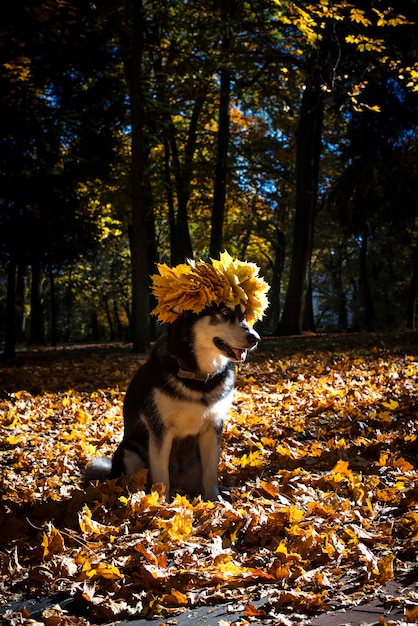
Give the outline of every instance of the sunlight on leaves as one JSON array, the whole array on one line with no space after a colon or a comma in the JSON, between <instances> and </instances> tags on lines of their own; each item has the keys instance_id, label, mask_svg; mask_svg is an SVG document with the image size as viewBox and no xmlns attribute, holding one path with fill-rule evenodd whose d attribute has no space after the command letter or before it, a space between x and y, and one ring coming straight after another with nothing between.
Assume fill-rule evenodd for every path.
<instances>
[{"instance_id":1,"label":"sunlight on leaves","mask_svg":"<svg viewBox=\"0 0 418 626\"><path fill-rule=\"evenodd\" d=\"M418 427L417 367L414 355L378 347L360 354L354 350L316 350L281 353L281 342L270 341L240 367L234 405L225 425L219 471L223 497L216 503L205 502L196 494L165 494L161 484L146 492L146 471L119 485L114 479L82 489L80 483L84 465L92 454L110 457L121 437L123 392L138 363L128 352L118 357L118 371L126 371L125 381L105 388L78 388L76 380L85 380L76 363L58 361L44 390L35 393L17 388L0 400L2 487L0 583L5 598L36 592L78 594L90 619L119 620L132 613L169 618L199 603L232 600L243 604L242 619L258 619L252 600L254 589L269 598L269 609L285 623L293 625L295 606L299 614L310 614L367 597L409 567L418 547L418 476L416 450ZM37 368L25 364L26 371L10 372L10 379L38 380ZM108 357L99 365L111 382L116 357ZM80 364L85 375L99 364ZM61 619L59 612L51 613L44 619ZM411 620L415 610L407 606Z\"/></svg>"}]
</instances>

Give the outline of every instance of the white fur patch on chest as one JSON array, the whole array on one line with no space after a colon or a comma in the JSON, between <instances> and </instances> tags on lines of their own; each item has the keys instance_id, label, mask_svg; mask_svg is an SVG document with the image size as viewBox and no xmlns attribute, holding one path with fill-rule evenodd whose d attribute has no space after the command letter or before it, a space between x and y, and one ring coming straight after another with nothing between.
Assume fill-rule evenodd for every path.
<instances>
[{"instance_id":1,"label":"white fur patch on chest","mask_svg":"<svg viewBox=\"0 0 418 626\"><path fill-rule=\"evenodd\" d=\"M184 438L190 435L194 436L211 424L216 427L220 426L231 406L233 398L233 390L223 398L206 407L202 402L177 398L166 394L157 388L153 393L154 401L160 418L165 427L173 433L173 437Z\"/></svg>"}]
</instances>

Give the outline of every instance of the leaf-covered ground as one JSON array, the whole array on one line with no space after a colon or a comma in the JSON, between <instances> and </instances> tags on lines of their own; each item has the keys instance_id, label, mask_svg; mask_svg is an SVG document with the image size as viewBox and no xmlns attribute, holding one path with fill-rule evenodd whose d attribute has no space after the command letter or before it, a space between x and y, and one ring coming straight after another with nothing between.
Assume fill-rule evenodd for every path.
<instances>
[{"instance_id":1,"label":"leaf-covered ground","mask_svg":"<svg viewBox=\"0 0 418 626\"><path fill-rule=\"evenodd\" d=\"M242 606L242 625L255 619L278 624L301 624L313 614L363 601L389 580L412 572L417 557L418 537L418 360L415 333L404 333L397 336L376 335L266 340L239 370L235 403L225 426L219 479L224 488L223 501L211 504L189 494L168 499L158 486L145 494L142 474L123 487L111 482L81 488L82 469L92 456L110 456L122 435L122 404L124 391L140 360L126 348L76 349L19 356L16 362L0 364L1 493L0 524L0 613L7 624L25 624L29 614L4 608L15 600L45 595L72 596L75 600L64 609L58 604L44 611L42 623L54 625L107 623L138 616L155 617L161 623L175 623L175 615L195 605L238 600ZM418 597L411 594L405 606L405 621L414 622L418 612ZM261 612L253 604L263 597L268 598Z\"/></svg>"}]
</instances>

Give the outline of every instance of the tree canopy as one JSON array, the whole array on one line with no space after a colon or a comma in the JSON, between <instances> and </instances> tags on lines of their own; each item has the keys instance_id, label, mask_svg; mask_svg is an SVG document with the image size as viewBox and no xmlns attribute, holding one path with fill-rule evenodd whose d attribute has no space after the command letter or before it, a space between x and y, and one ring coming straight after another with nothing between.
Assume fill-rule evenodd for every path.
<instances>
[{"instance_id":1,"label":"tree canopy","mask_svg":"<svg viewBox=\"0 0 418 626\"><path fill-rule=\"evenodd\" d=\"M399 9L384 3L272 0L212 2L140 0L85 5L33 1L11 7L1 29L0 248L0 340L4 340L6 354L12 355L17 341L42 342L133 339L136 351L145 351L155 329L150 320L149 276L158 260L174 264L192 257L205 259L227 249L231 254L257 262L272 286L270 308L261 328L264 333L297 333L318 329L372 329L415 325L418 277L417 226L417 145L418 55L416 12L413 0L406 0Z\"/></svg>"}]
</instances>

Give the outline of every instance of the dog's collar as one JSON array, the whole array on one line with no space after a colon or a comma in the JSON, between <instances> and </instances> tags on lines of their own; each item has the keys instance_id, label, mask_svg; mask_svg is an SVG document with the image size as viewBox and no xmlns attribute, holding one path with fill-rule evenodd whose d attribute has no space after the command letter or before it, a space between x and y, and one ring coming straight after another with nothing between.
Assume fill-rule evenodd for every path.
<instances>
[{"instance_id":1,"label":"dog's collar","mask_svg":"<svg viewBox=\"0 0 418 626\"><path fill-rule=\"evenodd\" d=\"M192 379L204 382L208 382L216 373L210 373L206 374L189 370L183 369L180 365L177 374L178 378L188 379Z\"/></svg>"}]
</instances>

